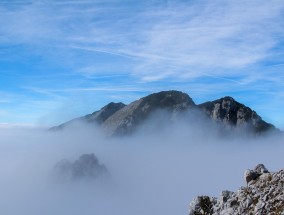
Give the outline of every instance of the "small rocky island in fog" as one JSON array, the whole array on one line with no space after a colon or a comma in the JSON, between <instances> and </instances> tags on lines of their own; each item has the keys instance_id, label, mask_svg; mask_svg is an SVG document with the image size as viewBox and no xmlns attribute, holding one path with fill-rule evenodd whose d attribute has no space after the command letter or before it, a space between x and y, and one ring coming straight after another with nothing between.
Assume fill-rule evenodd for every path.
<instances>
[{"instance_id":1,"label":"small rocky island in fog","mask_svg":"<svg viewBox=\"0 0 284 215\"><path fill-rule=\"evenodd\" d=\"M104 165L100 164L98 158L93 154L84 154L79 157L79 159L73 162L71 162L68 160L64 159L60 161L55 165L54 170L55 175L57 179L63 182L78 180L86 180L91 181L95 180L99 178L105 177L109 175L107 168Z\"/></svg>"},{"instance_id":2,"label":"small rocky island in fog","mask_svg":"<svg viewBox=\"0 0 284 215\"><path fill-rule=\"evenodd\" d=\"M198 124L197 121L210 122L213 127L220 129L245 131L246 134L262 134L271 131L277 131L274 125L266 122L252 109L238 102L231 97L225 97L212 101L206 102L201 104L197 104L185 93L178 91L161 91L163 92L154 93L133 102L128 105L121 103L110 103L99 110L85 116L77 118L57 126L51 128L50 130L59 130L70 127L78 122L82 122L96 125L106 131L108 135L123 135L132 133L147 120L155 117L155 114L159 111L163 111L163 120L168 120L168 122L175 121L186 118L191 125Z\"/></svg>"},{"instance_id":3,"label":"small rocky island in fog","mask_svg":"<svg viewBox=\"0 0 284 215\"><path fill-rule=\"evenodd\" d=\"M268 171L263 164L259 164L252 170L246 170L244 176L247 186L242 187L235 192L227 191L222 191L222 192L219 198L204 196L199 196L193 199L189 207L189 215L238 215L242 214L249 215L280 215L284 214L284 169L273 173Z\"/></svg>"}]
</instances>

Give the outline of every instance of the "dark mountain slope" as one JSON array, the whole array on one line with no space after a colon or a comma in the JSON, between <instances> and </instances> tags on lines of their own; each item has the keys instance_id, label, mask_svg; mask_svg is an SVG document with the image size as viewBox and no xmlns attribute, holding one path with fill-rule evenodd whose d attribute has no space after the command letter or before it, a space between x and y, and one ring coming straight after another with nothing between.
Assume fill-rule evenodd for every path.
<instances>
[{"instance_id":1,"label":"dark mountain slope","mask_svg":"<svg viewBox=\"0 0 284 215\"><path fill-rule=\"evenodd\" d=\"M101 124L111 116L118 111L126 106L126 105L120 102L121 103L114 103L112 102L110 103L102 108L102 109L91 114L86 115L85 118L86 121L91 123L93 122L97 122L95 123Z\"/></svg>"},{"instance_id":2,"label":"dark mountain slope","mask_svg":"<svg viewBox=\"0 0 284 215\"><path fill-rule=\"evenodd\" d=\"M229 96L213 101L204 103L197 106L202 110L202 111L214 121L222 123L225 127L230 128L239 128L244 127L251 130L256 133L260 133L276 128L271 124L267 123L254 111L242 104L236 101L231 97L227 97Z\"/></svg>"}]
</instances>

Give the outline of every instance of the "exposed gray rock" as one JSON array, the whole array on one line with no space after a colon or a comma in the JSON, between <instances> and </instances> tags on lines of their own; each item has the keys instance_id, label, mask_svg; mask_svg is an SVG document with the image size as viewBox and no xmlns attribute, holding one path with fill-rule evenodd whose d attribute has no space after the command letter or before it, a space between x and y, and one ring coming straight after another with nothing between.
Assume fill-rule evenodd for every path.
<instances>
[{"instance_id":1,"label":"exposed gray rock","mask_svg":"<svg viewBox=\"0 0 284 215\"><path fill-rule=\"evenodd\" d=\"M74 162L71 162L65 159L62 160L57 163L54 168L55 175L58 179L62 181L82 180L94 180L101 177L105 177L108 175L108 171L104 165L100 164L97 158L94 154L84 154L79 157L79 159Z\"/></svg>"},{"instance_id":2,"label":"exposed gray rock","mask_svg":"<svg viewBox=\"0 0 284 215\"><path fill-rule=\"evenodd\" d=\"M206 214L221 215L221 214L228 215L242 215L240 214L253 215L257 214L260 215L277 215L284 214L284 170L278 171L280 172L270 173L263 164L259 164L252 170L246 171L245 176L251 174L253 175L249 180L248 186L242 187L235 192L225 191L222 192L219 198L204 196L197 197L193 199L189 206L189 214L192 215ZM209 208L208 211L204 209Z\"/></svg>"},{"instance_id":3,"label":"exposed gray rock","mask_svg":"<svg viewBox=\"0 0 284 215\"><path fill-rule=\"evenodd\" d=\"M192 202L190 204L190 210L189 215L209 214L212 214L213 210L212 205L214 200L210 199L210 197L206 196L199 196L195 198L194 198Z\"/></svg>"},{"instance_id":4,"label":"exposed gray rock","mask_svg":"<svg viewBox=\"0 0 284 215\"><path fill-rule=\"evenodd\" d=\"M200 109L204 111L204 113L210 117L213 121L222 123L226 128L238 128L247 130L251 130L256 133L260 133L275 129L273 125L265 122L257 113L244 105L236 101L231 97L228 96L214 101L202 103L203 104L198 105Z\"/></svg>"},{"instance_id":5,"label":"exposed gray rock","mask_svg":"<svg viewBox=\"0 0 284 215\"><path fill-rule=\"evenodd\" d=\"M265 173L269 173L269 172L266 167L262 164L258 164L254 169L255 172L260 174Z\"/></svg>"},{"instance_id":6,"label":"exposed gray rock","mask_svg":"<svg viewBox=\"0 0 284 215\"><path fill-rule=\"evenodd\" d=\"M252 181L257 179L257 178L262 174L252 170L247 169L249 170L246 170L244 174L244 178L247 184L248 184Z\"/></svg>"}]
</instances>

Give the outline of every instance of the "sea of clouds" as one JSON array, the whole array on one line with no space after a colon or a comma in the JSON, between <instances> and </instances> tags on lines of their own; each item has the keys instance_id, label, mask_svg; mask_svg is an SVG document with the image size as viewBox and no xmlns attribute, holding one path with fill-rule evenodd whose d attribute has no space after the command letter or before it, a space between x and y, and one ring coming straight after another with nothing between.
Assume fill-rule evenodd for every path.
<instances>
[{"instance_id":1,"label":"sea of clouds","mask_svg":"<svg viewBox=\"0 0 284 215\"><path fill-rule=\"evenodd\" d=\"M164 125L159 125L158 121L149 121L134 134L126 137L107 137L97 128L80 125L62 131L52 132L45 129L2 127L0 131L0 204L1 214L10 215L94 215L134 215L158 215L188 214L188 203L197 195L203 195L218 196L222 190L236 190L239 186L245 186L243 172L248 168L252 168L259 163L264 163L270 171L276 171L283 168L284 160L283 154L284 146L282 137L277 135L242 138L228 135L224 137L214 130L203 125L196 126L180 123L175 123ZM64 183L59 183L53 176L54 165L63 158L74 162L81 154L94 153L102 164L106 166L111 176L107 183L79 181Z\"/></svg>"}]
</instances>

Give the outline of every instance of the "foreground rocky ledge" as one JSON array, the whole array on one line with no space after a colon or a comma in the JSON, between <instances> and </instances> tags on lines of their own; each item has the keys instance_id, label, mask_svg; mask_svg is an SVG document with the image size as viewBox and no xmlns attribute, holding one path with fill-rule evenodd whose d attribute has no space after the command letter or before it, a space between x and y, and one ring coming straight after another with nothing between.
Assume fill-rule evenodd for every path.
<instances>
[{"instance_id":1,"label":"foreground rocky ledge","mask_svg":"<svg viewBox=\"0 0 284 215\"><path fill-rule=\"evenodd\" d=\"M199 196L193 199L189 207L189 215L213 214L216 215L239 215L243 214L250 215L284 215L284 169L274 173L270 173L263 164L258 164L254 170L246 170L244 176L247 186L241 188L235 192L226 191L222 191L222 192L219 198L212 197L206 196Z\"/></svg>"}]
</instances>

